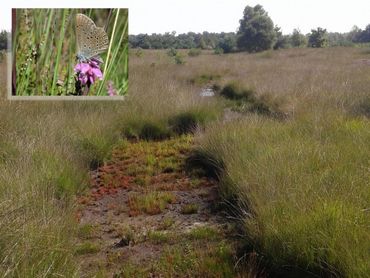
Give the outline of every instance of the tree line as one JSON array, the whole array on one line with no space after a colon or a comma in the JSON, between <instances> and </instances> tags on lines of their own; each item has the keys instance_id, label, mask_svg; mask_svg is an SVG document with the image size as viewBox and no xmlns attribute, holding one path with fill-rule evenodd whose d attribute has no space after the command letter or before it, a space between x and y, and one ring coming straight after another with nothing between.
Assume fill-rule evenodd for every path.
<instances>
[{"instance_id":1,"label":"tree line","mask_svg":"<svg viewBox=\"0 0 370 278\"><path fill-rule=\"evenodd\" d=\"M199 33L190 32L182 34L176 34L176 32L168 32L164 34L141 34L129 36L129 44L131 48L156 49L166 49L170 48L181 49L190 49L194 48L207 49L212 49L218 52L222 52L227 53L235 51L240 51L257 52L272 49L276 49L298 47L316 47L339 46L351 46L358 43L366 43L370 42L370 24L363 30L355 26L349 33L330 33L325 29L320 27L313 29L307 34L302 34L300 30L296 28L290 35L284 35L279 27L275 25L270 17L261 5L257 5L253 7L248 6L244 9L243 18L239 20L240 25L237 32L221 33L211 33L207 32Z\"/></svg>"},{"instance_id":2,"label":"tree line","mask_svg":"<svg viewBox=\"0 0 370 278\"><path fill-rule=\"evenodd\" d=\"M195 48L204 49L211 49L218 53L227 53L235 51L240 51L257 52L270 49L277 49L297 47L316 47L339 46L352 46L359 43L370 43L370 24L363 30L355 25L350 32L344 33L329 33L326 29L322 28L312 29L310 33L306 34L302 34L300 30L296 28L290 35L284 35L279 27L275 25L270 17L261 5L257 5L253 7L248 6L244 9L243 18L239 20L240 25L237 32L230 32L212 33L208 32L198 33L190 32L182 34L176 34L176 32L168 32L164 34L147 34L129 35L129 45L131 48L154 49L191 49ZM0 50L7 49L9 32L4 30L0 32Z\"/></svg>"}]
</instances>

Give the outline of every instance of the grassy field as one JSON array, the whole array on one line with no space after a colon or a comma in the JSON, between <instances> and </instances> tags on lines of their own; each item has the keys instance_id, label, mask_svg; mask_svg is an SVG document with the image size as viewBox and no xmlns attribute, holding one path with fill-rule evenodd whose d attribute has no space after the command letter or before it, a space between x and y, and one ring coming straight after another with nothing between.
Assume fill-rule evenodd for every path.
<instances>
[{"instance_id":1,"label":"grassy field","mask_svg":"<svg viewBox=\"0 0 370 278\"><path fill-rule=\"evenodd\" d=\"M368 259L370 237L368 229L370 193L368 185L370 177L370 126L368 117L370 113L370 50L358 48L332 48L327 49L296 49L249 54L214 55L206 51L195 57L184 56L185 64L180 65L164 51L131 51L129 60L130 76L129 96L125 102L98 103L88 102L8 102L5 97L6 64L2 63L0 70L1 97L0 140L0 211L2 218L0 225L0 275L5 277L78 276L79 267L76 263L73 243L76 237L75 198L88 187L88 169L95 168L109 158L112 148L126 137L138 140L164 139L191 129L196 124L202 124L196 135L197 148L194 152L195 161L217 176L226 202L233 204L230 209L240 223L241 233L240 241L244 243L242 262L252 265L258 270L281 275L317 275L355 277L365 277L370 271ZM211 85L229 99L220 96L205 98L199 96L200 88ZM223 116L224 110L238 114L236 118ZM222 93L229 84L235 90L228 94Z\"/></svg>"}]
</instances>

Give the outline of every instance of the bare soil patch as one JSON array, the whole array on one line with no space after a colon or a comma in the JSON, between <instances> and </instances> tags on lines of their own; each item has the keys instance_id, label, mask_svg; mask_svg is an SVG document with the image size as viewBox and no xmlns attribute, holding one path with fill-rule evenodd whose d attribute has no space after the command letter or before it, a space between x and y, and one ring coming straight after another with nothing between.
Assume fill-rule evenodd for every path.
<instances>
[{"instance_id":1,"label":"bare soil patch","mask_svg":"<svg viewBox=\"0 0 370 278\"><path fill-rule=\"evenodd\" d=\"M192 253L182 252L185 258L193 255L204 247L212 253L219 251L218 244L226 242L231 254L233 242L231 238L233 225L225 221L225 215L219 207L220 201L216 183L211 179L186 172L184 163L192 145L192 137L184 137L158 142L140 142L132 143L126 142L114 149L111 160L95 171L91 172L91 187L88 193L80 197L78 214L80 230L76 253L82 265L81 276L90 277L100 273L103 277L130 277L129 269L134 266L143 277L172 276L162 269L167 262L163 262L163 258L171 257L174 249L181 250L185 243L192 246ZM200 264L200 271L210 271L209 276L220 274L219 270L207 269L203 270ZM189 267L184 273L198 271ZM205 258L209 259L210 255L205 253Z\"/></svg>"}]
</instances>

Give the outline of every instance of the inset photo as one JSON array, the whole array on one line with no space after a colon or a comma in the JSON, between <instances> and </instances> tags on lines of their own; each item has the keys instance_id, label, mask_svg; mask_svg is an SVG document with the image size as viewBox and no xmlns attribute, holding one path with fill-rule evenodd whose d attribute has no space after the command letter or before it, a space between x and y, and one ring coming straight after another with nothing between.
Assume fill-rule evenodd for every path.
<instances>
[{"instance_id":1,"label":"inset photo","mask_svg":"<svg viewBox=\"0 0 370 278\"><path fill-rule=\"evenodd\" d=\"M12 50L11 97L49 97L53 96L57 99L74 99L93 97L106 97L112 99L120 99L127 94L128 86L128 9L12 9Z\"/></svg>"}]
</instances>

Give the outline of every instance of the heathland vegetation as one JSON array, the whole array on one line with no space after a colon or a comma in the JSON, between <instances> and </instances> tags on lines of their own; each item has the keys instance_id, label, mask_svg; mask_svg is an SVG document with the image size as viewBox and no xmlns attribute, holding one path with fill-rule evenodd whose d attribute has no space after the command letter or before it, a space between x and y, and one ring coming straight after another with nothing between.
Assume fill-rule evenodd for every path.
<instances>
[{"instance_id":1,"label":"heathland vegetation","mask_svg":"<svg viewBox=\"0 0 370 278\"><path fill-rule=\"evenodd\" d=\"M224 198L239 221L244 249L244 261L253 260L253 267L272 273L292 272L363 277L370 271L367 257L369 238L368 223L369 138L369 50L359 48L333 48L329 49L295 49L249 54L216 55L206 52L187 60L186 65L178 65L163 51L144 51L140 58L133 52L130 57L131 96L124 103L28 103L1 101L1 212L1 273L19 277L44 275L56 273L71 277L78 269L74 257L73 235L77 233L74 222L74 198L86 189L88 168L102 163L107 159L113 146L126 138L136 138L144 140L160 140L188 131L187 126L203 125L204 130L197 134L193 160L210 174L216 174ZM206 84L221 88L219 97L201 98L198 91ZM236 119L222 116L224 107L227 115L233 111L239 115ZM256 102L262 102L266 109L251 109ZM140 76L148 76L144 81Z\"/></svg>"},{"instance_id":2,"label":"heathland vegetation","mask_svg":"<svg viewBox=\"0 0 370 278\"><path fill-rule=\"evenodd\" d=\"M212 277L367 277L370 272L369 254L370 246L369 220L370 140L370 48L364 47L300 48L261 51L257 53L242 52L216 55L210 50L202 50L185 58L186 50L131 50L129 59L130 87L127 99L122 102L23 102L6 100L6 68L5 59L0 66L1 99L0 104L0 277L81 277L81 256L94 256L101 248L89 242L81 244L78 240L94 232L90 226L79 227L76 204L90 189L89 171L108 164L118 155L123 155L136 184L145 189L145 195L130 195L130 214L154 214L167 209L178 193L171 183L165 192L150 191L151 179L165 173L176 174L185 179L190 187L199 187L199 179L185 177L179 166L185 158L188 167L213 179L218 185L221 205L227 212L236 231L237 248L226 244L222 233L207 227L196 228L184 236L178 232L164 233L165 227L173 226L172 219L161 219L161 229L147 232L146 238L152 244L174 246L181 241L181 248L165 249L148 269L140 262L134 265L114 257L115 264L120 263L115 277L146 277L150 275ZM184 217L196 214L200 208L195 204L190 203L180 209ZM135 231L125 229L122 233L129 242L135 242ZM216 96L203 97L199 94L203 88L212 88ZM111 153L119 148L123 153Z\"/></svg>"}]
</instances>

